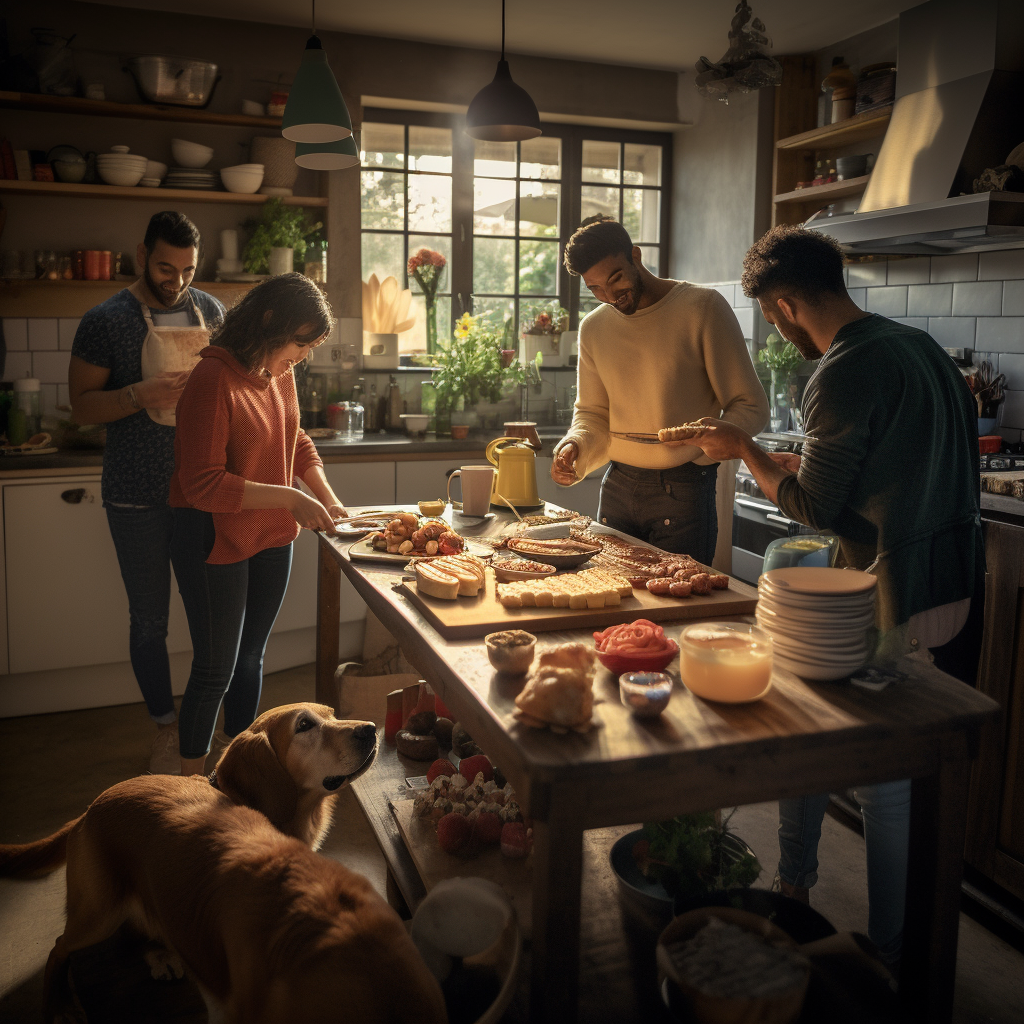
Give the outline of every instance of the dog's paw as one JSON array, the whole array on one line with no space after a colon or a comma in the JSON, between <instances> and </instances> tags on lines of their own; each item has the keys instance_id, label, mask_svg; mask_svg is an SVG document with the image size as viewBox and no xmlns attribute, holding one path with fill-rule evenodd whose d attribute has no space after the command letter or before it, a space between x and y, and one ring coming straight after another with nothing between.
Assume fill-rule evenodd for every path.
<instances>
[{"instance_id":1,"label":"dog's paw","mask_svg":"<svg viewBox=\"0 0 1024 1024\"><path fill-rule=\"evenodd\" d=\"M145 951L144 958L150 969L151 977L157 980L169 981L182 978L184 974L184 967L182 962L176 954L164 948L156 948Z\"/></svg>"}]
</instances>

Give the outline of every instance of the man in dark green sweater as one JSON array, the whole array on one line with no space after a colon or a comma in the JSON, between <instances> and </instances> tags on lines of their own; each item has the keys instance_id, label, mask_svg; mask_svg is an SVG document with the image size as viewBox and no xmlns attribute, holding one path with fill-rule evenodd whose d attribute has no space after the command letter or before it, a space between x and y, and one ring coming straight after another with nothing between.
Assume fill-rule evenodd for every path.
<instances>
[{"instance_id":1,"label":"man in dark green sweater","mask_svg":"<svg viewBox=\"0 0 1024 1024\"><path fill-rule=\"evenodd\" d=\"M832 239L802 228L781 225L764 236L746 255L742 283L745 295L757 299L764 317L807 358L820 360L802 399L806 436L802 456L768 455L735 426L707 418L704 436L689 441L717 461L742 458L764 492L790 519L837 534L845 563L877 575L876 623L881 632L880 651L888 658L929 650L938 667L973 685L980 651L984 593L984 556L980 518L980 484L976 410L967 385L951 359L928 334L860 310L845 290L842 252ZM902 933L910 784L904 781L857 789L864 813L868 860L870 936L890 966L898 965ZM806 901L816 878L816 849L828 794L780 802L781 890Z\"/></svg>"}]
</instances>

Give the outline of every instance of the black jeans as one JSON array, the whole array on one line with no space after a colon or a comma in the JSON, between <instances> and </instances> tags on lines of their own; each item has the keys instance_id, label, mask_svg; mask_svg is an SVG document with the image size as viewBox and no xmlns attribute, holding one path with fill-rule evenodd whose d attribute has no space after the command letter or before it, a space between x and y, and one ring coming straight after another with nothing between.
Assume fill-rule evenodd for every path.
<instances>
[{"instance_id":1,"label":"black jeans","mask_svg":"<svg viewBox=\"0 0 1024 1024\"><path fill-rule=\"evenodd\" d=\"M717 463L706 466L689 463L667 470L649 470L612 462L602 482L598 518L601 523L674 553L687 554L705 565L710 565L714 555L718 532L716 502Z\"/></svg>"},{"instance_id":2,"label":"black jeans","mask_svg":"<svg viewBox=\"0 0 1024 1024\"><path fill-rule=\"evenodd\" d=\"M225 713L225 733L232 738L248 727L255 718L261 692L263 659L269 636L285 595L291 567L292 544L270 548L234 564L208 564L206 560L216 538L212 515L195 509L175 508L171 551L174 570L186 612L193 649L193 663L179 714L179 744L182 758L192 759L207 755L222 701Z\"/></svg>"},{"instance_id":3,"label":"black jeans","mask_svg":"<svg viewBox=\"0 0 1024 1024\"><path fill-rule=\"evenodd\" d=\"M171 590L170 548L172 529L172 510L167 505L138 508L131 508L106 505L105 510L129 604L129 653L134 673L151 717L159 724L170 724L175 718L168 653L166 644Z\"/></svg>"}]
</instances>

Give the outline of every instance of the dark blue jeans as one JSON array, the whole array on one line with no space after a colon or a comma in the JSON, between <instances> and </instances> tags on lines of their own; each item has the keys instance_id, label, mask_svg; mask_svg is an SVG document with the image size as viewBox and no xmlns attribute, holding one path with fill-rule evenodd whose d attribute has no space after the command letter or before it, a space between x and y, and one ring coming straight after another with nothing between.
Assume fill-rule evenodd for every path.
<instances>
[{"instance_id":1,"label":"dark blue jeans","mask_svg":"<svg viewBox=\"0 0 1024 1024\"><path fill-rule=\"evenodd\" d=\"M598 519L603 524L674 553L687 554L703 564L710 565L714 555L717 539L716 486L718 463L702 466L690 463L664 471L644 469L612 462L602 482Z\"/></svg>"},{"instance_id":2,"label":"dark blue jeans","mask_svg":"<svg viewBox=\"0 0 1024 1024\"><path fill-rule=\"evenodd\" d=\"M216 538L212 515L199 510L175 508L171 558L187 616L193 648L193 663L179 714L179 746L182 759L194 759L208 754L220 707L224 703L226 735L233 737L248 727L255 719L260 697L265 648L286 591L292 559L292 545L267 549L245 560L228 564L208 564L206 560Z\"/></svg>"},{"instance_id":3,"label":"dark blue jeans","mask_svg":"<svg viewBox=\"0 0 1024 1024\"><path fill-rule=\"evenodd\" d=\"M129 603L129 648L132 667L150 716L160 725L174 722L175 714L166 641L171 589L170 549L172 530L172 511L167 505L142 508L124 508L107 505L105 509Z\"/></svg>"}]
</instances>

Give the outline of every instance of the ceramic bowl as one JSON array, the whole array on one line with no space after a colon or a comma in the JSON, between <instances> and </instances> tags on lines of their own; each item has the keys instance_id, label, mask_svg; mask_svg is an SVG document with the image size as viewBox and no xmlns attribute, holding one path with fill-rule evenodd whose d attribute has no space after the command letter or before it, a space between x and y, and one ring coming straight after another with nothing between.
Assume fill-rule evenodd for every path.
<instances>
[{"instance_id":1,"label":"ceramic bowl","mask_svg":"<svg viewBox=\"0 0 1024 1024\"><path fill-rule=\"evenodd\" d=\"M55 176L59 181L69 183L79 183L84 179L88 165L84 159L54 159L53 164Z\"/></svg>"},{"instance_id":2,"label":"ceramic bowl","mask_svg":"<svg viewBox=\"0 0 1024 1024\"><path fill-rule=\"evenodd\" d=\"M144 174L144 168L140 169L137 166L133 168L115 165L105 165L97 162L97 173L104 183L114 186L137 186Z\"/></svg>"},{"instance_id":3,"label":"ceramic bowl","mask_svg":"<svg viewBox=\"0 0 1024 1024\"><path fill-rule=\"evenodd\" d=\"M411 414L408 413L399 415L408 434L421 434L425 432L429 423L429 415L425 414Z\"/></svg>"},{"instance_id":4,"label":"ceramic bowl","mask_svg":"<svg viewBox=\"0 0 1024 1024\"><path fill-rule=\"evenodd\" d=\"M252 194L257 192L263 180L264 172L263 166L258 164L245 164L221 169L220 176L226 190L233 193Z\"/></svg>"},{"instance_id":5,"label":"ceramic bowl","mask_svg":"<svg viewBox=\"0 0 1024 1024\"><path fill-rule=\"evenodd\" d=\"M148 160L146 165L145 178L155 178L161 180L166 176L168 169L168 165L159 161Z\"/></svg>"},{"instance_id":6,"label":"ceramic bowl","mask_svg":"<svg viewBox=\"0 0 1024 1024\"><path fill-rule=\"evenodd\" d=\"M680 635L680 676L688 689L704 699L722 703L745 703L760 699L768 693L771 687L773 648L772 638L759 628L742 623L720 622L699 622L686 627Z\"/></svg>"},{"instance_id":7,"label":"ceramic bowl","mask_svg":"<svg viewBox=\"0 0 1024 1024\"><path fill-rule=\"evenodd\" d=\"M656 651L641 651L633 653L619 652L597 652L598 661L618 677L627 673L661 673L679 652L679 645L673 640L666 638L666 647Z\"/></svg>"},{"instance_id":8,"label":"ceramic bowl","mask_svg":"<svg viewBox=\"0 0 1024 1024\"><path fill-rule=\"evenodd\" d=\"M510 674L523 674L529 669L534 657L536 641L536 636L522 630L504 630L486 635L484 641L490 663L498 672Z\"/></svg>"},{"instance_id":9,"label":"ceramic bowl","mask_svg":"<svg viewBox=\"0 0 1024 1024\"><path fill-rule=\"evenodd\" d=\"M213 156L213 148L181 139L171 139L171 153L176 164L181 167L192 168L203 168L209 163Z\"/></svg>"},{"instance_id":10,"label":"ceramic bowl","mask_svg":"<svg viewBox=\"0 0 1024 1024\"><path fill-rule=\"evenodd\" d=\"M496 580L501 583L532 579L542 579L553 575L558 571L552 566L547 566L543 571L508 568L504 567L500 559L497 564L492 561L491 566L495 573ZM507 566L513 566L518 562L525 566L527 562L517 559L509 559L503 563Z\"/></svg>"},{"instance_id":11,"label":"ceramic bowl","mask_svg":"<svg viewBox=\"0 0 1024 1024\"><path fill-rule=\"evenodd\" d=\"M585 545L583 549L564 554L549 553L545 552L539 553L529 548L529 541L522 538L512 538L507 543L507 548L526 559L551 565L557 568L573 568L583 564L591 559L603 549L602 544ZM520 551L520 545L527 544L526 549Z\"/></svg>"},{"instance_id":12,"label":"ceramic bowl","mask_svg":"<svg viewBox=\"0 0 1024 1024\"><path fill-rule=\"evenodd\" d=\"M635 716L641 718L651 718L658 717L668 705L673 690L673 678L664 672L627 672L619 676L619 689L621 703Z\"/></svg>"}]
</instances>

